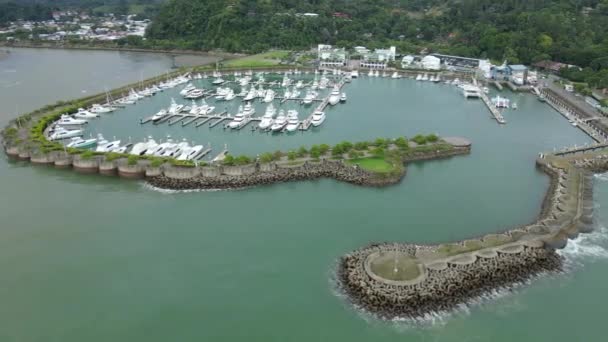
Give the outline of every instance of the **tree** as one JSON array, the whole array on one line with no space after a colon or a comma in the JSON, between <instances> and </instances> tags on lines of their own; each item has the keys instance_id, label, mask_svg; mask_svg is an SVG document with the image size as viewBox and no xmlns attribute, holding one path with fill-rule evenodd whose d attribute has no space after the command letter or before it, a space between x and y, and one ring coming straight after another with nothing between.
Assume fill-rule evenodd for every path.
<instances>
[{"instance_id":1,"label":"tree","mask_svg":"<svg viewBox=\"0 0 608 342\"><path fill-rule=\"evenodd\" d=\"M319 144L319 151L321 155L326 155L330 148L329 145L325 144L321 144L320 146Z\"/></svg>"},{"instance_id":2,"label":"tree","mask_svg":"<svg viewBox=\"0 0 608 342\"><path fill-rule=\"evenodd\" d=\"M297 156L300 157L304 157L308 153L307 149L303 146L299 148L297 152Z\"/></svg>"}]
</instances>

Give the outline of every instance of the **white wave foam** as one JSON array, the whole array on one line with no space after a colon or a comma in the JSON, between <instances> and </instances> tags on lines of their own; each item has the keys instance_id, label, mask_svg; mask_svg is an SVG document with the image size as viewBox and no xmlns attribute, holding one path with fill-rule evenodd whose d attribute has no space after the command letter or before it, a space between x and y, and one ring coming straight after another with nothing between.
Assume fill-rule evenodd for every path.
<instances>
[{"instance_id":1,"label":"white wave foam","mask_svg":"<svg viewBox=\"0 0 608 342\"><path fill-rule=\"evenodd\" d=\"M142 187L146 190L154 191L165 194L191 193L202 192L207 192L230 191L234 191L241 190L246 188L223 189L194 189L178 190L159 188L154 186L147 182L142 182Z\"/></svg>"},{"instance_id":2,"label":"white wave foam","mask_svg":"<svg viewBox=\"0 0 608 342\"><path fill-rule=\"evenodd\" d=\"M581 262L581 260L606 259L608 258L608 230L605 226L600 226L594 232L579 235L576 239L568 241L568 243L564 249L558 250L558 254L566 258L567 261Z\"/></svg>"},{"instance_id":3,"label":"white wave foam","mask_svg":"<svg viewBox=\"0 0 608 342\"><path fill-rule=\"evenodd\" d=\"M608 173L604 173L602 174L594 174L595 179L597 179L603 181L608 181Z\"/></svg>"}]
</instances>

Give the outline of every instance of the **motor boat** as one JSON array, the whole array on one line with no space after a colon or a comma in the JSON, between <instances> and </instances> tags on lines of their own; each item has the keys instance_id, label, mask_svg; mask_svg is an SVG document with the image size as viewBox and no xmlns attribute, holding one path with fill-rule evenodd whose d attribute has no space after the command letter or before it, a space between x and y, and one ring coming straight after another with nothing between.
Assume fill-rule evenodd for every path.
<instances>
[{"instance_id":1,"label":"motor boat","mask_svg":"<svg viewBox=\"0 0 608 342\"><path fill-rule=\"evenodd\" d=\"M218 100L224 100L225 96L230 89L231 88L226 88L218 87L216 91L215 99Z\"/></svg>"},{"instance_id":2,"label":"motor boat","mask_svg":"<svg viewBox=\"0 0 608 342\"><path fill-rule=\"evenodd\" d=\"M225 94L224 99L225 101L229 101L233 100L236 96L236 95L232 89L229 89L227 93Z\"/></svg>"},{"instance_id":3,"label":"motor boat","mask_svg":"<svg viewBox=\"0 0 608 342\"><path fill-rule=\"evenodd\" d=\"M420 74L419 73L416 77L416 81L421 81L422 79L422 75Z\"/></svg>"},{"instance_id":4,"label":"motor boat","mask_svg":"<svg viewBox=\"0 0 608 342\"><path fill-rule=\"evenodd\" d=\"M162 109L151 117L151 119L153 122L157 122L158 121L164 117L168 114L167 110L163 109Z\"/></svg>"},{"instance_id":5,"label":"motor boat","mask_svg":"<svg viewBox=\"0 0 608 342\"><path fill-rule=\"evenodd\" d=\"M328 101L331 106L338 104L340 101L341 94L338 88L334 87L334 88L330 94Z\"/></svg>"},{"instance_id":6,"label":"motor boat","mask_svg":"<svg viewBox=\"0 0 608 342\"><path fill-rule=\"evenodd\" d=\"M114 108L109 106L103 106L99 104L93 104L91 108L88 110L92 113L99 114L104 113L108 113L114 111Z\"/></svg>"},{"instance_id":7,"label":"motor boat","mask_svg":"<svg viewBox=\"0 0 608 342\"><path fill-rule=\"evenodd\" d=\"M296 131L299 126L300 126L300 122L298 118L298 112L295 110L288 110L286 130L290 132Z\"/></svg>"},{"instance_id":8,"label":"motor boat","mask_svg":"<svg viewBox=\"0 0 608 342\"><path fill-rule=\"evenodd\" d=\"M148 137L148 139L142 142L138 143L136 143L133 147L130 152L130 154L135 155L144 155L147 150L152 149L158 145L152 137Z\"/></svg>"},{"instance_id":9,"label":"motor boat","mask_svg":"<svg viewBox=\"0 0 608 342\"><path fill-rule=\"evenodd\" d=\"M187 93L183 97L187 99L196 99L200 98L204 96L204 91L201 89L197 89L199 88L191 90Z\"/></svg>"},{"instance_id":10,"label":"motor boat","mask_svg":"<svg viewBox=\"0 0 608 342\"><path fill-rule=\"evenodd\" d=\"M265 96L263 100L263 102L268 103L272 102L274 99L276 94L274 90L268 89L266 92Z\"/></svg>"},{"instance_id":11,"label":"motor boat","mask_svg":"<svg viewBox=\"0 0 608 342\"><path fill-rule=\"evenodd\" d=\"M95 151L98 152L111 152L115 149L119 148L120 146L120 140L109 141L104 138L100 133L98 137L97 147Z\"/></svg>"},{"instance_id":12,"label":"motor boat","mask_svg":"<svg viewBox=\"0 0 608 342\"><path fill-rule=\"evenodd\" d=\"M296 83L295 88L298 89L302 89L304 86L303 82L304 81L300 80Z\"/></svg>"},{"instance_id":13,"label":"motor boat","mask_svg":"<svg viewBox=\"0 0 608 342\"><path fill-rule=\"evenodd\" d=\"M251 88L247 94L245 96L243 100L246 101L251 101L257 97L257 90L253 87L251 87Z\"/></svg>"},{"instance_id":14,"label":"motor boat","mask_svg":"<svg viewBox=\"0 0 608 342\"><path fill-rule=\"evenodd\" d=\"M184 87L180 92L179 94L183 96L184 96L190 92L191 91L197 88L191 83L190 83Z\"/></svg>"},{"instance_id":15,"label":"motor boat","mask_svg":"<svg viewBox=\"0 0 608 342\"><path fill-rule=\"evenodd\" d=\"M200 108L193 99L191 107L190 108L189 114L191 114L195 115L199 113L200 109Z\"/></svg>"},{"instance_id":16,"label":"motor boat","mask_svg":"<svg viewBox=\"0 0 608 342\"><path fill-rule=\"evenodd\" d=\"M78 112L73 115L75 118L86 119L96 118L100 116L99 115L92 113L88 111L83 108L79 108L78 111Z\"/></svg>"},{"instance_id":17,"label":"motor boat","mask_svg":"<svg viewBox=\"0 0 608 342\"><path fill-rule=\"evenodd\" d=\"M148 149L145 153L145 155L148 155L161 156L164 151L174 145L173 140L169 137L167 137L167 141L163 143L161 143L150 149Z\"/></svg>"},{"instance_id":18,"label":"motor boat","mask_svg":"<svg viewBox=\"0 0 608 342\"><path fill-rule=\"evenodd\" d=\"M283 98L286 99L290 99L292 95L291 89L287 88L284 93Z\"/></svg>"},{"instance_id":19,"label":"motor boat","mask_svg":"<svg viewBox=\"0 0 608 342\"><path fill-rule=\"evenodd\" d=\"M359 77L359 73L358 70L352 70L350 74L351 78L357 78Z\"/></svg>"},{"instance_id":20,"label":"motor boat","mask_svg":"<svg viewBox=\"0 0 608 342\"><path fill-rule=\"evenodd\" d=\"M251 115L255 114L255 108L248 102L245 106L243 110L243 113L247 116L253 116Z\"/></svg>"},{"instance_id":21,"label":"motor boat","mask_svg":"<svg viewBox=\"0 0 608 342\"><path fill-rule=\"evenodd\" d=\"M271 126L271 130L276 132L277 131L281 131L287 124L287 119L283 110L281 109L277 117Z\"/></svg>"},{"instance_id":22,"label":"motor boat","mask_svg":"<svg viewBox=\"0 0 608 342\"><path fill-rule=\"evenodd\" d=\"M198 115L206 115L210 114L215 110L215 106L211 106L207 104L207 102L203 99L201 102L201 106L198 107Z\"/></svg>"},{"instance_id":23,"label":"motor boat","mask_svg":"<svg viewBox=\"0 0 608 342\"><path fill-rule=\"evenodd\" d=\"M79 136L83 136L84 131L80 129L73 130L69 130L61 128L61 129L56 130L53 134L50 135L49 139L53 141L56 140L61 140Z\"/></svg>"},{"instance_id":24,"label":"motor boat","mask_svg":"<svg viewBox=\"0 0 608 342\"><path fill-rule=\"evenodd\" d=\"M68 115L65 114L64 113L56 123L57 125L62 126L78 126L83 125L88 123L88 121L86 120L80 119L76 119Z\"/></svg>"},{"instance_id":25,"label":"motor boat","mask_svg":"<svg viewBox=\"0 0 608 342\"><path fill-rule=\"evenodd\" d=\"M311 104L318 95L318 93L312 90L309 90L305 96L302 102L304 103L302 104Z\"/></svg>"},{"instance_id":26,"label":"motor boat","mask_svg":"<svg viewBox=\"0 0 608 342\"><path fill-rule=\"evenodd\" d=\"M393 79L397 79L401 78L401 75L397 72L393 72L392 76L390 77Z\"/></svg>"},{"instance_id":27,"label":"motor boat","mask_svg":"<svg viewBox=\"0 0 608 342\"><path fill-rule=\"evenodd\" d=\"M370 77L373 77L374 75L374 71L370 69L368 73L369 78Z\"/></svg>"},{"instance_id":28,"label":"motor boat","mask_svg":"<svg viewBox=\"0 0 608 342\"><path fill-rule=\"evenodd\" d=\"M212 81L212 85L218 85L218 86L226 82L225 81L220 75L219 77L218 77Z\"/></svg>"},{"instance_id":29,"label":"motor boat","mask_svg":"<svg viewBox=\"0 0 608 342\"><path fill-rule=\"evenodd\" d=\"M183 149L183 150L180 155L175 159L179 160L191 160L193 159L200 154L204 147L203 145L197 145L190 147Z\"/></svg>"},{"instance_id":30,"label":"motor boat","mask_svg":"<svg viewBox=\"0 0 608 342\"><path fill-rule=\"evenodd\" d=\"M97 139L93 138L89 139L83 139L82 137L78 136L76 137L72 137L70 141L66 146L66 147L71 148L89 148L95 146L97 142Z\"/></svg>"},{"instance_id":31,"label":"motor boat","mask_svg":"<svg viewBox=\"0 0 608 342\"><path fill-rule=\"evenodd\" d=\"M171 104L168 110L167 109L167 113L172 115L179 114L183 108L185 106L181 104L177 104L173 98L171 100Z\"/></svg>"},{"instance_id":32,"label":"motor boat","mask_svg":"<svg viewBox=\"0 0 608 342\"><path fill-rule=\"evenodd\" d=\"M183 151L191 149L190 148L190 146L186 140L184 139L183 141L167 149L163 152L163 156L172 157L176 157L180 156L183 152Z\"/></svg>"},{"instance_id":33,"label":"motor boat","mask_svg":"<svg viewBox=\"0 0 608 342\"><path fill-rule=\"evenodd\" d=\"M342 93L340 98L340 102L343 103L345 103L347 101L347 97L346 93Z\"/></svg>"},{"instance_id":34,"label":"motor boat","mask_svg":"<svg viewBox=\"0 0 608 342\"><path fill-rule=\"evenodd\" d=\"M267 129L272 126L272 125L274 121L274 115L276 114L276 110L272 103L267 107L267 108L258 126L261 129Z\"/></svg>"},{"instance_id":35,"label":"motor boat","mask_svg":"<svg viewBox=\"0 0 608 342\"><path fill-rule=\"evenodd\" d=\"M512 105L512 109L516 110L518 108L517 103L513 103Z\"/></svg>"},{"instance_id":36,"label":"motor boat","mask_svg":"<svg viewBox=\"0 0 608 342\"><path fill-rule=\"evenodd\" d=\"M313 114L311 122L312 125L316 127L320 126L325 120L326 116L324 112L320 111L315 111Z\"/></svg>"},{"instance_id":37,"label":"motor boat","mask_svg":"<svg viewBox=\"0 0 608 342\"><path fill-rule=\"evenodd\" d=\"M422 81L428 81L429 79L428 74L425 73L421 78Z\"/></svg>"}]
</instances>

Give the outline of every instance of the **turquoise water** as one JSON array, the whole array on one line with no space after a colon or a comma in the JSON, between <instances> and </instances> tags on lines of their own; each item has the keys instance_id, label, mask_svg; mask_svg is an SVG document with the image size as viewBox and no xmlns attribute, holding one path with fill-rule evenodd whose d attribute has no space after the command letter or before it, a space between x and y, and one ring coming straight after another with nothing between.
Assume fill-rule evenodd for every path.
<instances>
[{"instance_id":1,"label":"turquoise water","mask_svg":"<svg viewBox=\"0 0 608 342\"><path fill-rule=\"evenodd\" d=\"M561 146L590 142L588 138L549 108L528 95L502 94L516 99L520 109L506 113L507 125L499 127L479 101L466 101L451 87L405 81L360 78L347 86L348 103L328 110L328 119L318 131L286 135L265 135L256 132L160 125L139 127L138 119L167 101L161 95L127 110L103 117L90 128L125 139L149 135L182 137L216 145L227 143L235 154L290 148L317 143L433 132L468 137L475 143L470 156L410 165L403 183L384 189L361 188L329 180L277 185L240 191L163 193L151 190L140 182L86 175L0 159L0 269L0 341L165 341L170 340L261 341L392 341L396 339L412 341L552 341L599 340L605 335L600 321L608 311L603 305L607 246L603 230L575 241L565 251L569 272L539 279L522 289L425 326L380 322L358 312L336 293L332 280L335 262L340 255L373 241L440 242L504 229L534 220L549 180L533 166L537 153ZM167 65L158 55L118 56L119 63L111 53L56 51L75 64L95 58L102 75L113 78L116 63L162 69ZM51 77L38 75L38 82L45 85L45 102L81 95L77 91L54 86ZM600 222L607 220L608 185L600 176L596 193ZM1 111L9 113L18 100L0 93ZM30 76L17 59L0 60L0 69L12 62L25 79ZM19 50L42 65L49 57L34 50ZM66 73L57 66L52 73Z\"/></svg>"}]
</instances>

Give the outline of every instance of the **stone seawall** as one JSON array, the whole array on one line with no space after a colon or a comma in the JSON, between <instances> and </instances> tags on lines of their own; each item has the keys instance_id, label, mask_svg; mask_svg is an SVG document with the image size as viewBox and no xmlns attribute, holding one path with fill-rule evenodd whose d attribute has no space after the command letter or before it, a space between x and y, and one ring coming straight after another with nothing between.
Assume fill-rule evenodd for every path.
<instances>
[{"instance_id":1,"label":"stone seawall","mask_svg":"<svg viewBox=\"0 0 608 342\"><path fill-rule=\"evenodd\" d=\"M382 186L396 183L400 181L404 174L397 174L390 177L379 178L374 174L352 165L347 165L340 161L324 160L318 163L308 162L301 166L286 168L279 167L265 171L253 171L249 166L244 173L238 172L233 168L224 168L221 175L209 176L198 175L193 177L181 178L172 173L165 172L164 176L153 177L147 180L152 185L159 188L177 190L206 189L230 189L272 184L281 182L310 180L322 178L331 178L353 184L372 186ZM231 175L237 173L241 175Z\"/></svg>"}]
</instances>

